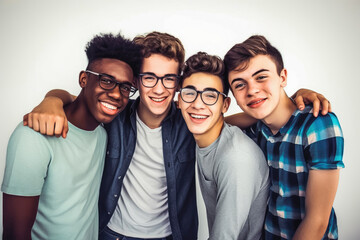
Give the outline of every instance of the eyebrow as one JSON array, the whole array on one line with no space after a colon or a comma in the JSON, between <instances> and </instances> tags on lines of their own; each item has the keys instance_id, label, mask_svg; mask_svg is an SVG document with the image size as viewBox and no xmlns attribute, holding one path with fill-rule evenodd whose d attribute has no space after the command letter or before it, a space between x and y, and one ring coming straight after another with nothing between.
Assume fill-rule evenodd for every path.
<instances>
[{"instance_id":1,"label":"eyebrow","mask_svg":"<svg viewBox=\"0 0 360 240\"><path fill-rule=\"evenodd\" d=\"M257 71L251 75L253 77L258 74L265 71L270 71L267 69L261 69ZM234 79L233 79L230 85L231 85L235 82L237 81L241 81L245 79L241 78L236 78Z\"/></svg>"},{"instance_id":2,"label":"eyebrow","mask_svg":"<svg viewBox=\"0 0 360 240\"><path fill-rule=\"evenodd\" d=\"M127 84L132 86L133 85L132 82L126 81L121 81L119 80L115 77L106 73L99 73L108 77L113 81L124 84Z\"/></svg>"},{"instance_id":3,"label":"eyebrow","mask_svg":"<svg viewBox=\"0 0 360 240\"><path fill-rule=\"evenodd\" d=\"M201 91L215 91L220 92L220 91L214 88L208 87L209 88L205 88ZM193 89L197 91L199 91L195 86L191 85L188 85L182 88L189 88Z\"/></svg>"},{"instance_id":4,"label":"eyebrow","mask_svg":"<svg viewBox=\"0 0 360 240\"><path fill-rule=\"evenodd\" d=\"M179 76L177 74L173 73L167 73L169 74L165 74L164 77L167 76ZM146 74L153 75L158 77L155 73L151 72L144 72L140 74Z\"/></svg>"}]
</instances>

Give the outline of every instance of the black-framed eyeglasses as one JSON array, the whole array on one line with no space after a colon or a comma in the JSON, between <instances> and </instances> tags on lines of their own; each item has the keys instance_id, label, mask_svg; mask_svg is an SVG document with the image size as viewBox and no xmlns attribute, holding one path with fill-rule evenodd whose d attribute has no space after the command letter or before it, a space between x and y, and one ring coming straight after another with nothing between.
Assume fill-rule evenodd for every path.
<instances>
[{"instance_id":1,"label":"black-framed eyeglasses","mask_svg":"<svg viewBox=\"0 0 360 240\"><path fill-rule=\"evenodd\" d=\"M115 80L115 78L109 75L95 72L88 70L85 71L85 72L93 74L99 77L98 79L99 81L99 85L102 89L107 90L112 90L117 86L119 86L120 92L123 96L128 98L134 95L137 90L137 88L133 87L131 84L127 83L121 83Z\"/></svg>"},{"instance_id":2,"label":"black-framed eyeglasses","mask_svg":"<svg viewBox=\"0 0 360 240\"><path fill-rule=\"evenodd\" d=\"M220 94L224 96L225 99L227 96L227 95L216 90L215 89L213 90L207 89L209 90L199 91L198 90L191 88L181 88L180 91L180 96L183 101L187 103L191 103L195 101L198 95L200 95L201 99L205 105L215 105L218 100Z\"/></svg>"},{"instance_id":3,"label":"black-framed eyeglasses","mask_svg":"<svg viewBox=\"0 0 360 240\"><path fill-rule=\"evenodd\" d=\"M150 88L155 87L159 80L160 80L165 88L170 89L176 88L178 84L180 78L178 75L174 74L168 74L162 77L159 77L152 73L141 73L139 75L141 82L144 87Z\"/></svg>"}]
</instances>

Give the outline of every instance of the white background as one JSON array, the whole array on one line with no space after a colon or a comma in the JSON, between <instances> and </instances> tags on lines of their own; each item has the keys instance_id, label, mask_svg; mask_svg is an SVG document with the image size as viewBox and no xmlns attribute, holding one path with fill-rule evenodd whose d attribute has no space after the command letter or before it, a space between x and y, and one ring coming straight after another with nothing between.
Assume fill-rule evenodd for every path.
<instances>
[{"instance_id":1,"label":"white background","mask_svg":"<svg viewBox=\"0 0 360 240\"><path fill-rule=\"evenodd\" d=\"M129 38L155 30L169 33L181 39L186 48L186 58L200 50L223 57L229 48L253 34L261 34L267 37L282 53L288 73L288 85L286 89L290 95L301 86L321 92L331 101L333 110L337 115L341 122L345 138L345 147L344 160L346 167L341 173L341 178L334 206L338 217L340 239L359 239L360 190L359 157L356 150L359 132L358 121L359 117L357 97L360 85L360 60L360 2L355 0L285 1L233 1L229 0L215 1L123 1L52 1L0 0L0 107L1 111L0 138L0 179L2 179L5 162L7 141L16 125L22 120L22 116L40 102L48 90L55 88L65 89L74 94L79 94L78 72L86 67L85 44L96 34L103 32L121 33ZM206 239L206 226L200 225L199 240ZM230 114L240 111L233 98ZM200 221L204 224L204 208L200 206Z\"/></svg>"}]
</instances>

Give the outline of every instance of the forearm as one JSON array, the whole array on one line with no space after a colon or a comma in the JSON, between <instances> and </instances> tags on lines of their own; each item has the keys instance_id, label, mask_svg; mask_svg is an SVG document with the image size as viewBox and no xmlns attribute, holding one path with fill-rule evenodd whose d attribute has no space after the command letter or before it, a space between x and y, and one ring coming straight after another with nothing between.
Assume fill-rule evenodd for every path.
<instances>
[{"instance_id":1,"label":"forearm","mask_svg":"<svg viewBox=\"0 0 360 240\"><path fill-rule=\"evenodd\" d=\"M235 114L225 117L225 122L231 125L237 126L241 128L241 129L245 129L248 127L249 127L258 121L257 119L253 118L247 114L246 115L243 111L242 113L239 113Z\"/></svg>"},{"instance_id":2,"label":"forearm","mask_svg":"<svg viewBox=\"0 0 360 240\"><path fill-rule=\"evenodd\" d=\"M49 98L50 97L60 99L63 105L63 106L68 104L74 101L76 97L77 96L72 95L68 92L64 90L59 89L55 89L50 91L45 95L45 98Z\"/></svg>"},{"instance_id":3,"label":"forearm","mask_svg":"<svg viewBox=\"0 0 360 240\"><path fill-rule=\"evenodd\" d=\"M314 216L315 217L305 217L297 229L293 238L293 240L312 239L316 240L317 239L322 239L322 238L325 233L328 223L328 219L322 219L318 217Z\"/></svg>"}]
</instances>

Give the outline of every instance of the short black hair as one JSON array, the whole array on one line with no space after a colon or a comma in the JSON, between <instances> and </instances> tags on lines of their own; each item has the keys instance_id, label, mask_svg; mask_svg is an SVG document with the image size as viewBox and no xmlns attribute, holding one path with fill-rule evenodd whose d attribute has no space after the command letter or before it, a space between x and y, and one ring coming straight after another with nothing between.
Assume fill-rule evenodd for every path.
<instances>
[{"instance_id":1,"label":"short black hair","mask_svg":"<svg viewBox=\"0 0 360 240\"><path fill-rule=\"evenodd\" d=\"M86 44L85 50L88 60L88 64L87 69L95 61L99 59L106 58L117 59L126 63L131 67L135 76L139 74L142 61L141 46L136 44L132 41L123 37L120 33L116 35L110 33L106 34L101 33L101 34L94 36L95 37Z\"/></svg>"},{"instance_id":2,"label":"short black hair","mask_svg":"<svg viewBox=\"0 0 360 240\"><path fill-rule=\"evenodd\" d=\"M220 57L214 55L210 55L204 52L197 52L199 53L193 55L187 59L183 66L181 79L180 86L182 86L184 80L192 75L192 74L200 72L207 73L217 76L221 79L223 87L223 93L227 95L229 91L229 87L226 83L225 72L225 66L223 62Z\"/></svg>"}]
</instances>

